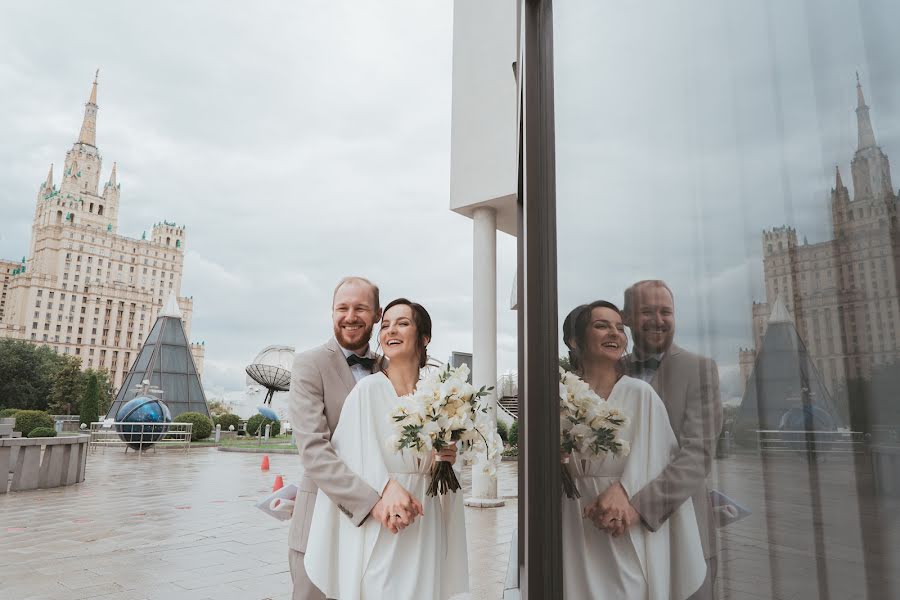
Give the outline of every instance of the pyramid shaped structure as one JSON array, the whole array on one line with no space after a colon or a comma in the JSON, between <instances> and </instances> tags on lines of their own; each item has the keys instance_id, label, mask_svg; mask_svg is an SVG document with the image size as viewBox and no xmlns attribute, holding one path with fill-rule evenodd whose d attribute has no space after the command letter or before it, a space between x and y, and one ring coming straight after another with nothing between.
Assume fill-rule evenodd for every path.
<instances>
[{"instance_id":1,"label":"pyramid shaped structure","mask_svg":"<svg viewBox=\"0 0 900 600\"><path fill-rule=\"evenodd\" d=\"M170 293L167 303L158 316L134 363L126 376L108 413L107 418L114 418L121 407L139 393L140 384L145 380L149 381L151 388L162 389L161 399L168 407L173 417L186 412L195 412L209 416L206 399L182 322L182 315L174 295Z\"/></svg>"},{"instance_id":2,"label":"pyramid shaped structure","mask_svg":"<svg viewBox=\"0 0 900 600\"><path fill-rule=\"evenodd\" d=\"M755 444L757 437L756 430L779 430L832 429L843 425L840 415L796 328L793 320L780 296L775 302L771 316L743 396L734 429L738 441Z\"/></svg>"}]
</instances>

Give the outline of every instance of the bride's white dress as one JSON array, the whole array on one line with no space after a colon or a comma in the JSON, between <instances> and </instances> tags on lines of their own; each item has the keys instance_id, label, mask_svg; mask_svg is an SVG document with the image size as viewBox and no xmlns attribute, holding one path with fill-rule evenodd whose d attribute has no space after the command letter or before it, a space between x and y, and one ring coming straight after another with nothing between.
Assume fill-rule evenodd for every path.
<instances>
[{"instance_id":1,"label":"bride's white dress","mask_svg":"<svg viewBox=\"0 0 900 600\"><path fill-rule=\"evenodd\" d=\"M398 534L393 534L370 516L360 527L355 527L336 505L320 490L317 497L304 561L309 578L329 599L350 600L371 600L388 598L445 600L451 596L468 591L468 569L462 491L432 498L425 495L433 460L416 459L410 452L399 453L386 449L385 442L394 432L388 416L399 400L391 382L381 372L361 379L347 398L331 440L336 452L348 466L375 489L381 491L391 477L423 503L424 515Z\"/></svg>"},{"instance_id":2,"label":"bride's white dress","mask_svg":"<svg viewBox=\"0 0 900 600\"><path fill-rule=\"evenodd\" d=\"M581 499L569 499L563 496L562 523L564 586L565 598L573 600L592 598L631 600L684 600L699 588L705 578L706 566L692 502L690 498L675 511L659 530L652 532L640 523L631 527L626 535L615 538L598 528L588 519L583 518L583 509L614 483L620 480L629 497L661 473L678 447L665 407L651 386L638 378L622 377L615 385L607 401L631 420L620 436L631 444L630 454L626 457L612 455L590 458L574 455L570 464Z\"/></svg>"}]
</instances>

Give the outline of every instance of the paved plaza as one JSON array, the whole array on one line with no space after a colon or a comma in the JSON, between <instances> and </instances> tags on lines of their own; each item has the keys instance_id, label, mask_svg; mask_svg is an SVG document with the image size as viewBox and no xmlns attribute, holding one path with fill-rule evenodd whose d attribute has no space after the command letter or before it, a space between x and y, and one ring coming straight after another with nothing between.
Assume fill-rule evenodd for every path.
<instances>
[{"instance_id":1,"label":"paved plaza","mask_svg":"<svg viewBox=\"0 0 900 600\"><path fill-rule=\"evenodd\" d=\"M137 454L110 449L89 456L85 483L70 487L0 495L0 595L3 599L64 600L98 599L113 600L165 599L170 600L289 600L291 587L287 558L287 522L280 522L256 509L253 504L270 492L276 473L289 480L298 463L297 456L272 454L270 471L260 471L260 454L221 452L211 448L194 448L187 454L173 449ZM513 497L500 509L466 508L473 599L500 599L509 555L509 540L516 523L517 502ZM502 463L500 475L500 494L516 495L516 463ZM468 476L462 482L468 488Z\"/></svg>"},{"instance_id":2,"label":"paved plaza","mask_svg":"<svg viewBox=\"0 0 900 600\"><path fill-rule=\"evenodd\" d=\"M253 507L270 490L276 473L290 479L298 460L293 455L271 454L271 471L259 471L260 455L195 448L188 455L171 449L141 456L112 449L90 455L85 483L70 487L0 495L0 596L5 599L74 600L86 599L133 600L164 598L174 600L288 600L291 592L286 556L287 524L275 520ZM716 462L713 485L746 505L754 514L722 530L719 575L720 598L730 600L780 599L881 600L900 590L900 501L876 499L864 492L870 481L857 481L851 458L833 458L811 469L800 456L782 456L768 460L766 470L757 454L736 455ZM500 473L500 493L508 502L502 509L466 509L473 599L498 600L502 594L517 509L515 463L503 462Z\"/></svg>"}]
</instances>

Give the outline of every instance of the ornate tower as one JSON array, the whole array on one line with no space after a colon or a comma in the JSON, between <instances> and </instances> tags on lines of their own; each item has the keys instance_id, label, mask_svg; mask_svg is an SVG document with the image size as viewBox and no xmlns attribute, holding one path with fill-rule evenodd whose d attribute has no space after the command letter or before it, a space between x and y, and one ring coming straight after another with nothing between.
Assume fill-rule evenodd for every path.
<instances>
[{"instance_id":1,"label":"ornate tower","mask_svg":"<svg viewBox=\"0 0 900 600\"><path fill-rule=\"evenodd\" d=\"M868 107L865 102L862 88L857 72L857 89L858 105L856 109L858 129L858 147L851 164L855 200L878 199L885 199L893 196L892 185L888 158L877 145Z\"/></svg>"},{"instance_id":2,"label":"ornate tower","mask_svg":"<svg viewBox=\"0 0 900 600\"><path fill-rule=\"evenodd\" d=\"M88 193L96 196L98 192L100 171L102 161L96 145L96 123L98 107L97 102L98 71L93 82L89 99L85 106L85 111L82 125L78 139L67 153L60 191L64 194Z\"/></svg>"},{"instance_id":3,"label":"ornate tower","mask_svg":"<svg viewBox=\"0 0 900 600\"><path fill-rule=\"evenodd\" d=\"M831 191L832 225L833 223L833 238L838 239L844 235L849 215L849 208L850 200L848 188L843 184L839 168L837 165L835 168L835 186Z\"/></svg>"}]
</instances>

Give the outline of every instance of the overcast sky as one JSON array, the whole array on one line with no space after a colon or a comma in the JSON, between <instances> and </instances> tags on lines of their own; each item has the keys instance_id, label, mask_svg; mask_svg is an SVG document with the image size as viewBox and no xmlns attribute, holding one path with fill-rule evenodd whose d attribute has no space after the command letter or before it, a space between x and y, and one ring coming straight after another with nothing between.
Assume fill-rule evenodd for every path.
<instances>
[{"instance_id":1,"label":"overcast sky","mask_svg":"<svg viewBox=\"0 0 900 600\"><path fill-rule=\"evenodd\" d=\"M267 344L312 347L330 335L330 294L336 280L348 273L366 274L381 284L385 300L402 294L425 303L436 320L432 354L444 360L451 350L471 350L472 227L469 220L448 211L452 5L449 0L399 2L317 2L287 3L204 2L11 4L0 23L0 167L3 220L0 224L0 257L19 258L27 250L36 193L51 161L59 168L79 129L94 70L100 68L98 139L106 176L116 160L122 189L119 232L136 237L162 219L186 225L188 236L182 294L194 297L193 340L207 342L205 385L212 389L241 389L244 366ZM830 236L828 196L836 163L850 185L849 163L856 145L855 70L860 72L880 145L889 156L900 154L899 5L891 0L764 0L743 4L706 1L618 3L576 0L555 3L560 280L560 312L598 297L620 301L623 288L637 278L662 277L674 285L678 306L678 341L719 360L727 396L737 388L736 349L751 345L750 304L762 299L761 230L789 223L815 243ZM515 368L515 315L507 308L515 259L515 239L498 234L499 371Z\"/></svg>"},{"instance_id":2,"label":"overcast sky","mask_svg":"<svg viewBox=\"0 0 900 600\"><path fill-rule=\"evenodd\" d=\"M579 1L555 3L556 121L561 316L579 303L602 297L621 304L623 287L640 278L663 278L671 284L676 295L677 341L687 347L713 356L719 361L725 399L738 394L737 348L752 346L751 302L765 300L762 264L762 229L785 225L795 226L800 241L819 242L830 238L830 190L834 183L834 165L840 165L845 185L851 186L850 163L857 144L855 71L859 70L879 144L888 156L900 156L900 77L898 73L900 4L889 0L760 0L748 3L650 0L634 3Z\"/></svg>"},{"instance_id":3,"label":"overcast sky","mask_svg":"<svg viewBox=\"0 0 900 600\"><path fill-rule=\"evenodd\" d=\"M0 171L3 220L0 224L0 257L19 258L27 251L36 194L51 161L59 168L78 133L95 68L100 68L97 143L104 160L103 181L116 160L121 188L120 234L137 237L163 219L187 226L185 272L181 293L194 298L193 341L206 341L205 385L212 390L242 388L245 367L266 344L288 344L302 349L324 342L330 334L330 296L337 279L348 274L367 275L381 285L384 301L403 295L424 303L435 321L431 353L444 361L452 350L471 351L472 221L449 211L450 103L452 4L445 0L399 2L200 2L15 4L5 7L0 29ZM507 310L515 265L515 238L499 233L499 371L515 367L515 314Z\"/></svg>"}]
</instances>

